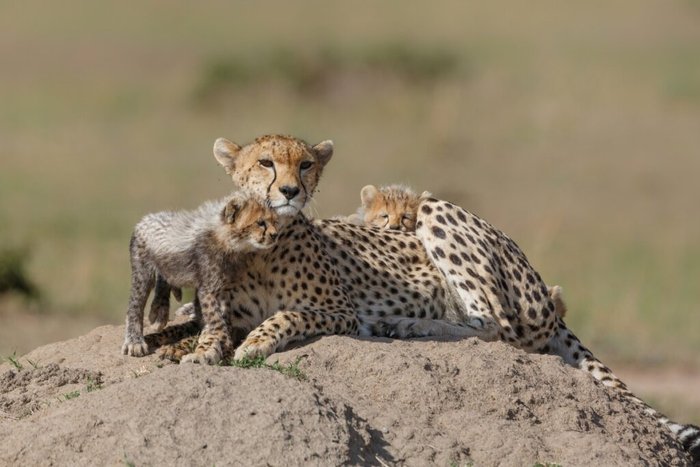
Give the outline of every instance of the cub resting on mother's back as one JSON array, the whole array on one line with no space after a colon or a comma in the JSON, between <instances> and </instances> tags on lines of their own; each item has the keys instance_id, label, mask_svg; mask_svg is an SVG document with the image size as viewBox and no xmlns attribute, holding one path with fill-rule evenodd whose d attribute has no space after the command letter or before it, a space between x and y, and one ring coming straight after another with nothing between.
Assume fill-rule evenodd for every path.
<instances>
[{"instance_id":1,"label":"cub resting on mother's back","mask_svg":"<svg viewBox=\"0 0 700 467\"><path fill-rule=\"evenodd\" d=\"M368 185L362 188L360 195L361 199L361 205L355 213L347 217L347 221L357 225L363 225L383 229L398 230L406 232L415 232L418 207L423 200L430 198L432 194L426 190L420 195L405 185L395 184L378 188L373 185ZM555 313L561 317L565 317L567 310L567 306L563 298L563 292L560 285L547 286L547 291L555 306Z\"/></svg>"}]
</instances>

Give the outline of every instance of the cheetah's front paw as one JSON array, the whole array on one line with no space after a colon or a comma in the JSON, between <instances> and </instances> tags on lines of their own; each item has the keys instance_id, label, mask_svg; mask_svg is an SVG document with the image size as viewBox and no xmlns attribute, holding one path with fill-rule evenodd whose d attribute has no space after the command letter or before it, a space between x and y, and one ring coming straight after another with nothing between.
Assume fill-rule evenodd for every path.
<instances>
[{"instance_id":1,"label":"cheetah's front paw","mask_svg":"<svg viewBox=\"0 0 700 467\"><path fill-rule=\"evenodd\" d=\"M221 352L215 348L211 348L205 351L199 350L188 354L183 356L180 361L182 363L196 363L214 365L221 361L222 357Z\"/></svg>"},{"instance_id":2,"label":"cheetah's front paw","mask_svg":"<svg viewBox=\"0 0 700 467\"><path fill-rule=\"evenodd\" d=\"M275 347L273 343L268 340L263 340L256 337L246 339L235 351L234 356L234 360L240 360L246 358L268 357L270 355L275 352Z\"/></svg>"},{"instance_id":3,"label":"cheetah's front paw","mask_svg":"<svg viewBox=\"0 0 700 467\"><path fill-rule=\"evenodd\" d=\"M124 343L122 347L122 354L137 357L141 357L146 355L150 352L148 346L142 337L141 339L134 342L127 340Z\"/></svg>"}]
</instances>

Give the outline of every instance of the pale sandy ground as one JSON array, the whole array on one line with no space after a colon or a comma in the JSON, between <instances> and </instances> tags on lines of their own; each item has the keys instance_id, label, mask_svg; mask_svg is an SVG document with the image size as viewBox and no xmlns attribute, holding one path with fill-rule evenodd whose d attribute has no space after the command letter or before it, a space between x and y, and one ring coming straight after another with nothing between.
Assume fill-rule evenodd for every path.
<instances>
[{"instance_id":1,"label":"pale sandy ground","mask_svg":"<svg viewBox=\"0 0 700 467\"><path fill-rule=\"evenodd\" d=\"M7 363L0 366L0 465L430 465L447 466L532 465L544 461L565 465L688 465L688 459L673 438L640 410L606 390L584 373L563 365L559 358L526 354L501 343L485 343L477 340L433 341L363 340L337 336L325 337L270 357L270 361L298 362L306 377L303 381L270 370L171 364L151 355L140 359L121 355L122 326L102 326L79 338L40 347L21 359L24 368L19 372Z\"/></svg>"}]
</instances>

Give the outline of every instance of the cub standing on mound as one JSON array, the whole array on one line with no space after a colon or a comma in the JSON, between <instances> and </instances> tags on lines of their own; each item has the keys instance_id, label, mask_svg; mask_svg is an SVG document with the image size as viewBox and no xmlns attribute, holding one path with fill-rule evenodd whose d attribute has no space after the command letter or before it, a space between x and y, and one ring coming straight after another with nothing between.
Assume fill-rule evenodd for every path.
<instances>
[{"instance_id":1,"label":"cub standing on mound","mask_svg":"<svg viewBox=\"0 0 700 467\"><path fill-rule=\"evenodd\" d=\"M237 192L226 200L206 203L194 211L162 212L145 216L135 227L130 246L132 274L131 294L127 316L126 333L122 353L134 356L145 355L149 350L142 333L143 309L157 274L174 287L195 287L200 295L224 287L226 278L232 276L232 270L244 263L248 253L272 247L276 241L280 217L260 199L248 192Z\"/></svg>"},{"instance_id":2,"label":"cub standing on mound","mask_svg":"<svg viewBox=\"0 0 700 467\"><path fill-rule=\"evenodd\" d=\"M398 230L406 232L415 232L418 207L422 200L432 197L432 193L425 191L419 195L410 188L404 185L395 184L378 188L373 185L367 185L361 189L361 205L355 213L347 217L346 220L357 225L362 225L384 229ZM554 303L556 314L561 317L566 316L567 306L563 299L563 291L559 285L547 287L548 294Z\"/></svg>"},{"instance_id":3,"label":"cub standing on mound","mask_svg":"<svg viewBox=\"0 0 700 467\"><path fill-rule=\"evenodd\" d=\"M242 146L221 137L215 141L213 150L215 158L230 176L235 186L257 195L280 216L291 218L307 205L317 187L322 171L333 155L333 142L327 140L312 146L300 139L284 135L267 135L256 138L252 143ZM156 281L156 287L148 320L160 330L168 322L170 286L162 277ZM143 327L141 323L137 327L132 329L132 339L139 342L143 341ZM182 308L194 312L194 304L188 304ZM179 295L179 289L174 288L175 295Z\"/></svg>"}]
</instances>

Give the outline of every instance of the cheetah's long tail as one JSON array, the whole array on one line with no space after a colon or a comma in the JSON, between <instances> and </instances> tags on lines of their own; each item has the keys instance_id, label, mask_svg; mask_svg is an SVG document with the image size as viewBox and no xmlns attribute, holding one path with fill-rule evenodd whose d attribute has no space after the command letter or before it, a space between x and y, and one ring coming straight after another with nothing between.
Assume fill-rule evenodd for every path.
<instances>
[{"instance_id":1,"label":"cheetah's long tail","mask_svg":"<svg viewBox=\"0 0 700 467\"><path fill-rule=\"evenodd\" d=\"M673 422L665 416L654 409L632 393L622 381L607 367L597 359L593 355L567 327L561 319L557 318L557 331L541 352L561 356L566 363L590 373L593 377L604 385L617 391L630 400L642 406L646 413L655 417L660 423L668 428L680 441L685 450L689 453L694 466L700 466L700 427L691 424L685 425Z\"/></svg>"}]
</instances>

